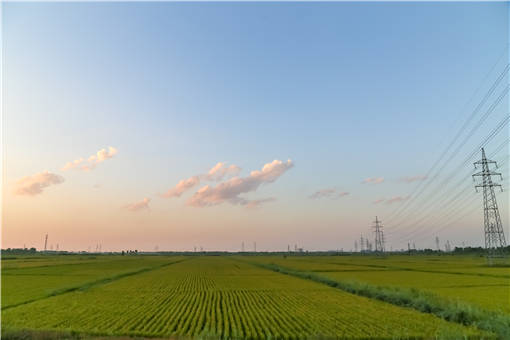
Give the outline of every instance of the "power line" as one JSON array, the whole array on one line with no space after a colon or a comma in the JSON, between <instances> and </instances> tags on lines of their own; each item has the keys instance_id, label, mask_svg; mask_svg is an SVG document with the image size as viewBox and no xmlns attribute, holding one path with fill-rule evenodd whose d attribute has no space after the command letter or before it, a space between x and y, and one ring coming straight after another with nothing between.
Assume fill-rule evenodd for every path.
<instances>
[{"instance_id":1,"label":"power line","mask_svg":"<svg viewBox=\"0 0 510 340\"><path fill-rule=\"evenodd\" d=\"M508 72L510 68L510 64L506 64L505 68L499 75L490 88L457 133L454 138L449 144L440 156L426 174L425 177L429 178L432 173L467 128L471 122L485 104L490 97L494 92L499 85L501 81L505 76ZM422 189L418 192L418 191L425 182L421 182L414 190L411 194L411 199L407 201L404 205L394 211L388 218L388 220L392 221L400 215L415 199L417 197L426 189L427 185ZM503 92L503 93L508 92L508 84ZM470 134L474 133L473 129ZM445 167L443 166L439 172ZM417 191L419 194L415 195ZM485 116L488 116L487 112ZM427 183L431 183L428 180ZM433 178L437 177L437 173L435 177Z\"/></svg>"},{"instance_id":2,"label":"power line","mask_svg":"<svg viewBox=\"0 0 510 340\"><path fill-rule=\"evenodd\" d=\"M445 215L448 216L455 211L452 204L459 202L461 196L472 186L468 185L454 196L446 203L443 203L448 196L442 196L445 198L441 201L435 201L433 202L442 207L451 207L449 212ZM435 221L438 222L446 216L437 217L437 214L431 211L421 218L421 219L410 225L407 225L407 227L416 225L422 222L432 215L436 217ZM410 236L420 232L423 226L419 226L416 228L400 236L397 240L401 241L401 240L409 238ZM493 155L497 154L505 145L507 145L510 138L508 138L497 147L493 153ZM467 179L472 175L470 174L464 178L461 182L467 181ZM389 233L391 235L397 234L395 230ZM466 199L460 201L465 203ZM425 232L430 231L430 229L426 229ZM503 164L507 162L504 160ZM454 188L459 186L457 184Z\"/></svg>"},{"instance_id":3,"label":"power line","mask_svg":"<svg viewBox=\"0 0 510 340\"><path fill-rule=\"evenodd\" d=\"M498 124L484 140L480 144L474 151L470 153L468 157L455 168L440 184L436 186L437 190L432 191L425 199L422 199L422 202L432 202L427 208L432 205L438 202L431 200L432 197L442 192L446 187L449 182L461 169L463 167L471 161L471 160L481 148L482 148L500 132L510 120L510 115L506 115ZM399 227L404 223L405 219L409 217L412 213L410 210L401 220L400 222L395 224L389 229L392 230ZM438 172L434 178L435 178L440 174ZM429 182L425 189L431 183L433 182ZM448 162L454 157L451 156ZM459 149L457 149L455 155L457 154ZM425 211L425 208L420 210ZM442 169L446 166L444 165Z\"/></svg>"}]
</instances>

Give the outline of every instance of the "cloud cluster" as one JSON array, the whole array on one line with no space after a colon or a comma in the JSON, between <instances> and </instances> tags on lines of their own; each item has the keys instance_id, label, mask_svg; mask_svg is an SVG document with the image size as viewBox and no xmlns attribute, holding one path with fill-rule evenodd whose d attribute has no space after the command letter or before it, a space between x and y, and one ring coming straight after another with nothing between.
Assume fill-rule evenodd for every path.
<instances>
[{"instance_id":1,"label":"cloud cluster","mask_svg":"<svg viewBox=\"0 0 510 340\"><path fill-rule=\"evenodd\" d=\"M395 196L387 199L385 198L379 199L373 202L375 204L379 204L384 202L384 203L389 205L390 204L402 202L407 200L411 197L409 196Z\"/></svg>"},{"instance_id":2,"label":"cloud cluster","mask_svg":"<svg viewBox=\"0 0 510 340\"><path fill-rule=\"evenodd\" d=\"M99 150L96 154L90 156L86 162L83 158L79 158L71 162L66 163L61 169L63 171L74 169L85 171L90 171L94 169L96 165L108 159L112 158L117 154L118 150L110 145L107 149L103 149Z\"/></svg>"},{"instance_id":3,"label":"cloud cluster","mask_svg":"<svg viewBox=\"0 0 510 340\"><path fill-rule=\"evenodd\" d=\"M160 196L168 198L175 197L179 197L186 191L194 187L199 184L201 180L214 181L220 181L227 177L236 176L242 169L236 165L232 164L227 166L226 162L218 162L215 166L211 168L207 174L196 175L189 178L179 181L175 187L170 189L165 193Z\"/></svg>"},{"instance_id":4,"label":"cloud cluster","mask_svg":"<svg viewBox=\"0 0 510 340\"><path fill-rule=\"evenodd\" d=\"M217 205L226 202L236 205L247 205L251 202L241 197L240 194L256 191L261 184L269 183L273 182L277 179L293 166L293 162L290 160L283 162L279 160L274 160L273 162L265 164L261 170L252 171L248 177L234 177L215 186L206 185L201 188L188 200L187 204L196 207L203 207ZM252 205L257 205L257 203L252 203Z\"/></svg>"},{"instance_id":5,"label":"cloud cluster","mask_svg":"<svg viewBox=\"0 0 510 340\"><path fill-rule=\"evenodd\" d=\"M322 189L318 191L317 191L308 197L311 199L318 199L325 198L334 200L344 196L349 195L349 192L340 192L337 190L333 188L328 188L326 189Z\"/></svg>"},{"instance_id":6,"label":"cloud cluster","mask_svg":"<svg viewBox=\"0 0 510 340\"><path fill-rule=\"evenodd\" d=\"M427 176L418 175L418 176L403 177L399 180L402 182L408 183L412 183L418 181L422 181L427 179Z\"/></svg>"},{"instance_id":7,"label":"cloud cluster","mask_svg":"<svg viewBox=\"0 0 510 340\"><path fill-rule=\"evenodd\" d=\"M149 206L149 202L152 200L148 198L145 198L141 201L125 205L125 206L123 207L129 211L136 212L146 210L150 210Z\"/></svg>"},{"instance_id":8,"label":"cloud cluster","mask_svg":"<svg viewBox=\"0 0 510 340\"><path fill-rule=\"evenodd\" d=\"M45 171L32 176L28 176L24 177L16 182L14 193L16 195L25 195L32 196L37 195L42 193L45 188L54 185L59 184L64 182L64 177Z\"/></svg>"},{"instance_id":9,"label":"cloud cluster","mask_svg":"<svg viewBox=\"0 0 510 340\"><path fill-rule=\"evenodd\" d=\"M363 184L379 184L385 181L383 177L369 177L371 178L367 178L362 181Z\"/></svg>"}]
</instances>

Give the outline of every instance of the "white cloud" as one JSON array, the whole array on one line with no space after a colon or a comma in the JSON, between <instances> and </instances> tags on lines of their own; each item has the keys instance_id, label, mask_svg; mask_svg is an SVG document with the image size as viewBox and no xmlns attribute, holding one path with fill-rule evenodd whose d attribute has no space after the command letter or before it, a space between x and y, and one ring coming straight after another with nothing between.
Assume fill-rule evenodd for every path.
<instances>
[{"instance_id":1,"label":"white cloud","mask_svg":"<svg viewBox=\"0 0 510 340\"><path fill-rule=\"evenodd\" d=\"M161 196L169 198L172 197L179 197L186 191L192 188L200 183L200 180L198 176L193 176L189 178L184 180L179 181L177 185L173 188L168 190L168 191Z\"/></svg>"},{"instance_id":2,"label":"white cloud","mask_svg":"<svg viewBox=\"0 0 510 340\"><path fill-rule=\"evenodd\" d=\"M59 184L64 182L64 178L61 176L45 171L46 172L39 173L32 176L27 176L17 181L14 193L16 195L23 195L34 196L42 193L45 188L54 185Z\"/></svg>"},{"instance_id":3,"label":"white cloud","mask_svg":"<svg viewBox=\"0 0 510 340\"><path fill-rule=\"evenodd\" d=\"M236 165L233 164L228 166L223 162L219 162L212 168L210 170L204 177L208 180L213 181L221 181L226 176L237 176L241 170L241 168Z\"/></svg>"},{"instance_id":4,"label":"white cloud","mask_svg":"<svg viewBox=\"0 0 510 340\"><path fill-rule=\"evenodd\" d=\"M145 198L141 201L129 204L127 204L124 208L130 211L135 212L145 210L150 210L149 206L149 202L152 200L148 198Z\"/></svg>"},{"instance_id":5,"label":"white cloud","mask_svg":"<svg viewBox=\"0 0 510 340\"><path fill-rule=\"evenodd\" d=\"M412 183L418 181L422 181L427 179L427 176L417 175L418 176L403 177L399 180L402 182L408 183Z\"/></svg>"},{"instance_id":6,"label":"white cloud","mask_svg":"<svg viewBox=\"0 0 510 340\"><path fill-rule=\"evenodd\" d=\"M385 181L383 177L369 177L371 178L367 178L362 181L363 184L379 184Z\"/></svg>"},{"instance_id":7,"label":"white cloud","mask_svg":"<svg viewBox=\"0 0 510 340\"><path fill-rule=\"evenodd\" d=\"M95 155L91 155L86 162L83 158L79 158L71 162L66 163L61 169L63 171L74 169L85 171L90 171L94 169L96 165L106 160L114 157L119 151L115 148L109 145L108 149L102 149L98 151Z\"/></svg>"},{"instance_id":8,"label":"white cloud","mask_svg":"<svg viewBox=\"0 0 510 340\"><path fill-rule=\"evenodd\" d=\"M188 205L197 207L201 207L217 205L226 202L233 204L247 205L247 200L239 196L240 194L256 191L261 184L274 182L277 179L293 166L293 162L290 160L283 162L279 160L274 160L273 162L265 164L261 170L252 171L248 177L234 177L213 187L208 185L202 187L188 200Z\"/></svg>"},{"instance_id":9,"label":"white cloud","mask_svg":"<svg viewBox=\"0 0 510 340\"><path fill-rule=\"evenodd\" d=\"M322 189L317 191L308 197L311 199L318 199L325 198L332 199L334 200L344 196L349 195L349 192L340 192L336 189L332 188L328 188L326 189Z\"/></svg>"}]
</instances>

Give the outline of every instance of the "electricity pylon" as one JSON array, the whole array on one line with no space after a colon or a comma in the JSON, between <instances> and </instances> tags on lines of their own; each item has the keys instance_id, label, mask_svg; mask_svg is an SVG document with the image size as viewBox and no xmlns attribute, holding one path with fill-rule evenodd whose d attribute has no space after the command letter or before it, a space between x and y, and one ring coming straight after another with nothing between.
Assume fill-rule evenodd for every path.
<instances>
[{"instance_id":1,"label":"electricity pylon","mask_svg":"<svg viewBox=\"0 0 510 340\"><path fill-rule=\"evenodd\" d=\"M379 221L377 216L376 215L376 220L374 221L375 225L373 227L375 230L375 252L378 253L384 253L385 248L384 243L384 235L383 233L381 221Z\"/></svg>"},{"instance_id":2,"label":"electricity pylon","mask_svg":"<svg viewBox=\"0 0 510 340\"><path fill-rule=\"evenodd\" d=\"M481 166L481 171L473 174L473 180L477 177L482 177L482 182L474 186L478 193L478 188L482 188L483 192L484 223L485 241L485 248L487 252L487 258L490 264L492 262L492 258L504 256L504 247L506 247L506 243L503 229L495 194L494 187L498 187L502 190L501 184L493 183L492 176L498 176L502 179L501 173L498 173L491 170L489 165L493 163L497 169L497 164L495 161L489 160L486 157L484 149L482 147L482 159L474 163L475 169L477 169L477 166Z\"/></svg>"}]
</instances>

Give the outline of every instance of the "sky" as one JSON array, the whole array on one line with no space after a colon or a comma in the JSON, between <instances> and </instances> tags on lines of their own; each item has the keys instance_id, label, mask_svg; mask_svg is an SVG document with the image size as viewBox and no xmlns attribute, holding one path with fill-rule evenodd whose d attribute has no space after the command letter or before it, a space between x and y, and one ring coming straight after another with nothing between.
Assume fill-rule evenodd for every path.
<instances>
[{"instance_id":1,"label":"sky","mask_svg":"<svg viewBox=\"0 0 510 340\"><path fill-rule=\"evenodd\" d=\"M249 250L257 241L257 250L284 250L295 245L308 250L351 250L361 235L372 240L375 215L383 222L387 249L407 248L408 241L418 248L435 247L435 236L454 245L483 245L482 193L476 194L471 176L482 143L508 115L508 69L509 10L506 2L480 3L331 3L29 3L3 2L2 13L2 247L44 247L44 236L48 234L48 248L78 251L92 249L101 243L103 251L136 250L240 250L242 241ZM487 156L499 162L505 191L497 195L506 236L510 239L508 224L508 126L507 122L485 144Z\"/></svg>"}]
</instances>

